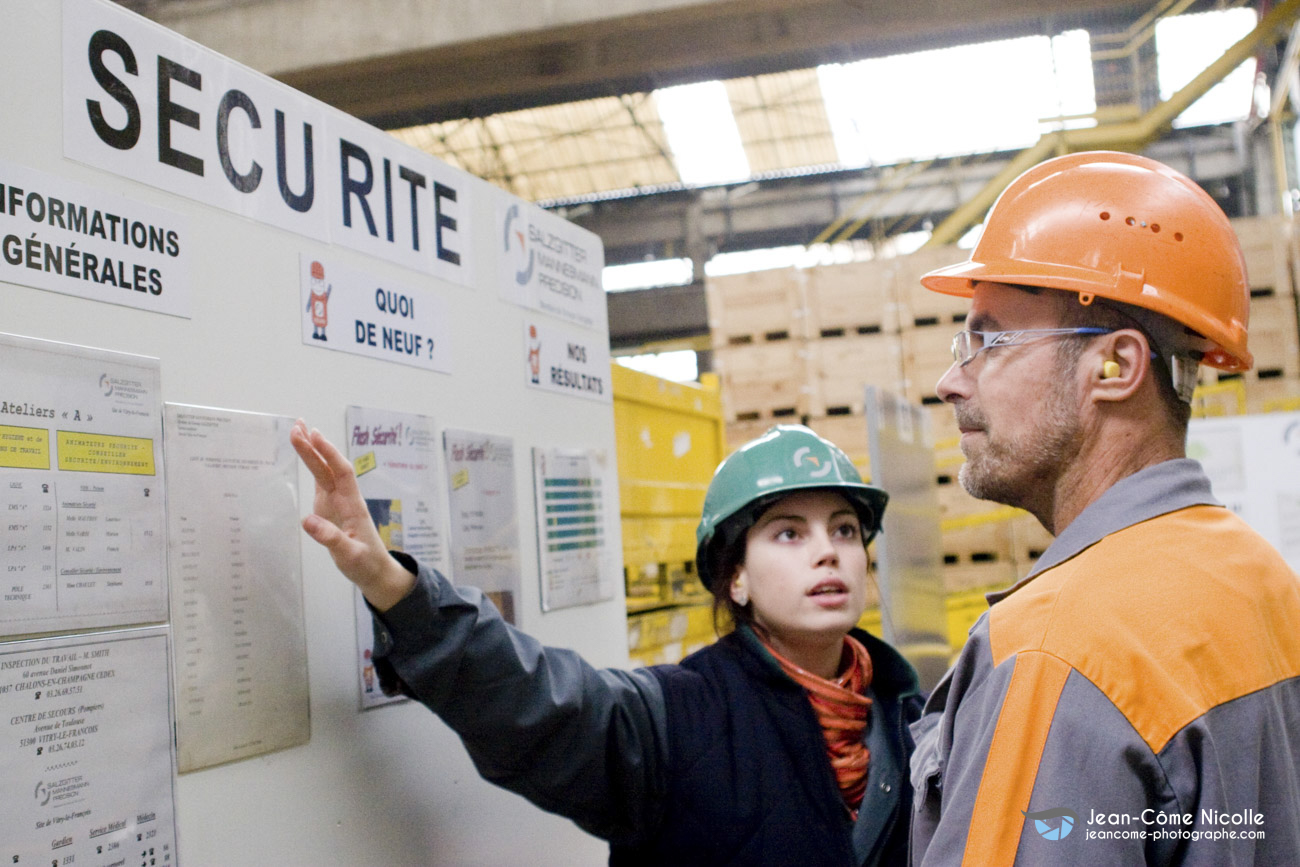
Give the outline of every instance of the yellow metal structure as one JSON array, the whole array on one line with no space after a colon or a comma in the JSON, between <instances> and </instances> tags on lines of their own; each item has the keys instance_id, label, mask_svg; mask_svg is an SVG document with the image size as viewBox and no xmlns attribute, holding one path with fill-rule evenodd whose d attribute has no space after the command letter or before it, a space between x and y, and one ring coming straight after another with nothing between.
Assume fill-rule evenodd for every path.
<instances>
[{"instance_id":1,"label":"yellow metal structure","mask_svg":"<svg viewBox=\"0 0 1300 867\"><path fill-rule=\"evenodd\" d=\"M611 369L627 598L629 613L708 598L694 574L695 534L709 480L726 453L725 430L720 394L716 384L701 385L677 383L614 364Z\"/></svg>"},{"instance_id":2,"label":"yellow metal structure","mask_svg":"<svg viewBox=\"0 0 1300 867\"><path fill-rule=\"evenodd\" d=\"M1137 118L1115 123L1100 123L1094 127L1060 130L1043 135L1038 142L1012 159L976 196L965 202L935 228L926 246L953 244L972 226L979 222L1001 192L1021 173L1050 157L1078 151L1102 149L1137 151L1165 133L1176 118L1193 103L1256 51L1279 30L1291 26L1300 12L1300 0L1283 0L1272 6L1253 31L1241 39L1184 87ZM1137 50L1135 43L1127 50ZM1279 188L1287 189L1284 181Z\"/></svg>"}]
</instances>

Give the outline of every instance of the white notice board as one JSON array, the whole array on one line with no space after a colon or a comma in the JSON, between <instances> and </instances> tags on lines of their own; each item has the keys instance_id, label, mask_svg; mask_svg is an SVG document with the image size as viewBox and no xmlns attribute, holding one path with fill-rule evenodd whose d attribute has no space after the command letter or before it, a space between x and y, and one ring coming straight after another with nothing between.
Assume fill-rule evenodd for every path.
<instances>
[{"instance_id":1,"label":"white notice board","mask_svg":"<svg viewBox=\"0 0 1300 867\"><path fill-rule=\"evenodd\" d=\"M438 444L447 429L510 439L516 456L504 478L517 493L507 515L515 540L500 551L518 625L545 643L574 648L595 665L628 665L621 575L612 575L613 596L580 606L543 611L531 449L615 450L612 406L593 381L608 334L603 293L596 289L602 245L589 232L107 0L0 0L0 69L15 86L0 90L0 175L11 247L22 241L24 263L0 271L4 332L156 361L154 401L164 403L307 421L345 449L347 407L356 406L435 419ZM294 725L310 712L310 738L295 746L182 773L174 781L178 861L187 865L308 864L318 867L387 864L607 863L607 846L563 820L481 780L454 733L414 701L362 713L358 706L355 593L330 560L297 526L312 498L310 474L295 466L301 494L292 520L276 519L287 553L258 559L274 580L299 573L300 648L257 670L294 683ZM547 344L563 339L562 368L579 377L557 375L566 392L530 385L524 337L531 321ZM106 624L170 623L175 660L182 659L180 609L155 577L148 611ZM67 252L75 248L115 259L109 283L101 263L84 294L68 293ZM335 293L322 311L324 340L313 339L310 299L313 261ZM36 231L42 267L60 246L64 273L37 278L25 262L30 234ZM50 201L86 206L86 222L50 227ZM167 447L155 432L159 491L200 496L164 477ZM366 353L337 351L335 342L355 337L363 318ZM112 244L112 217L128 219L128 237ZM618 520L606 527L609 549L622 551ZM444 465L438 504L449 510L451 487ZM24 192L16 217L7 203L15 183ZM0 399L36 402L12 391L5 375ZM217 735L227 756L247 744ZM351 316L339 293L341 283L353 288ZM166 578L166 544L157 550L158 575ZM152 250L147 226L161 233L162 253ZM6 466L3 473L61 473ZM153 295L150 269L157 269L162 291ZM169 516L157 505L158 527L165 533ZM617 514L617 484L604 493ZM76 257L75 279L86 282L82 259ZM0 425L37 426L0 415ZM107 240L94 227L98 209Z\"/></svg>"}]
</instances>

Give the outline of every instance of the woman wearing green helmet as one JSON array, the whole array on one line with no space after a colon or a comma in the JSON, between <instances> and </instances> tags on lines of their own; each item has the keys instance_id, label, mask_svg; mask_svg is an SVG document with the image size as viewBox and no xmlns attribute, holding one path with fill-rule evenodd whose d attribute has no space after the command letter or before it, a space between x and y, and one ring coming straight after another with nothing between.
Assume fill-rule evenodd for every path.
<instances>
[{"instance_id":1,"label":"woman wearing green helmet","mask_svg":"<svg viewBox=\"0 0 1300 867\"><path fill-rule=\"evenodd\" d=\"M357 488L351 465L331 443L299 422L290 439L317 481L315 508L302 525L364 594L375 616L375 662L386 691L402 691L425 704L458 732L483 776L611 842L611 865L868 865L906 863L911 796L906 771L912 745L907 726L920 712L916 673L891 646L855 628L865 606L868 575L867 544L879 527L887 495L864 482L841 450L803 426L778 426L724 460L711 481L697 535L699 574L736 629L680 663L635 670L594 669L570 650L547 648L505 623L481 592L458 587L404 555L386 552Z\"/></svg>"}]
</instances>

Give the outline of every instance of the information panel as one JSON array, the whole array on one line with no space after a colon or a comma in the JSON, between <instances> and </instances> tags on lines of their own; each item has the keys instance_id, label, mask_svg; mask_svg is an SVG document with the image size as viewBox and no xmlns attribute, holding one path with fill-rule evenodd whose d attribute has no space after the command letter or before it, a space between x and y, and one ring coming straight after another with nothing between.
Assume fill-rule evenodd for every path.
<instances>
[{"instance_id":1,"label":"information panel","mask_svg":"<svg viewBox=\"0 0 1300 867\"><path fill-rule=\"evenodd\" d=\"M168 499L169 549L173 587L172 621L175 632L178 761L181 773L304 743L310 736L306 647L302 598L296 458L288 439L292 418L170 404L166 404L166 451L171 483Z\"/></svg>"},{"instance_id":2,"label":"information panel","mask_svg":"<svg viewBox=\"0 0 1300 867\"><path fill-rule=\"evenodd\" d=\"M406 552L426 567L447 573L439 481L437 439L432 419L424 416L352 406L347 409L348 454L354 465L360 490L388 549ZM360 591L354 591L356 600L358 665L363 709L402 700L402 697L386 697L379 688L373 665L373 620Z\"/></svg>"},{"instance_id":3,"label":"information panel","mask_svg":"<svg viewBox=\"0 0 1300 867\"><path fill-rule=\"evenodd\" d=\"M516 623L515 602L519 597L520 582L519 531L516 515L513 444L512 438L448 429L444 434L449 490L449 513L453 576L456 583L479 588L489 595L508 622Z\"/></svg>"},{"instance_id":4,"label":"information panel","mask_svg":"<svg viewBox=\"0 0 1300 867\"><path fill-rule=\"evenodd\" d=\"M160 372L158 360L0 334L0 497L2 566L0 570L0 634L13 635L163 621L167 616L161 448Z\"/></svg>"},{"instance_id":5,"label":"information panel","mask_svg":"<svg viewBox=\"0 0 1300 867\"><path fill-rule=\"evenodd\" d=\"M176 863L174 779L175 775L166 626L0 644L0 812L0 863L23 865L83 865L140 864L167 867Z\"/></svg>"},{"instance_id":6,"label":"information panel","mask_svg":"<svg viewBox=\"0 0 1300 867\"><path fill-rule=\"evenodd\" d=\"M611 550L607 542L609 522L618 519L617 512L611 516L605 492L608 461L604 453L596 450L546 449L535 448L533 452L534 484L538 522L542 608L547 610L584 604L611 598L616 590L610 578L618 574L617 563L608 562Z\"/></svg>"}]
</instances>

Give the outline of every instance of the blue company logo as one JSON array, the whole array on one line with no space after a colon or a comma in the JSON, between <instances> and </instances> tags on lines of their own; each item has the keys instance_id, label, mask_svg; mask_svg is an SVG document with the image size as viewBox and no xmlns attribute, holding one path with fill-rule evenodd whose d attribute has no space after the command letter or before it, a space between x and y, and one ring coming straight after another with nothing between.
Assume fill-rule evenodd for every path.
<instances>
[{"instance_id":1,"label":"blue company logo","mask_svg":"<svg viewBox=\"0 0 1300 867\"><path fill-rule=\"evenodd\" d=\"M1077 814L1071 809L1058 809L1035 812L1022 812L1026 819L1034 819L1035 829L1044 839L1056 841L1063 839L1069 835L1077 821ZM1060 823L1054 826L1049 820L1060 818Z\"/></svg>"},{"instance_id":2,"label":"blue company logo","mask_svg":"<svg viewBox=\"0 0 1300 867\"><path fill-rule=\"evenodd\" d=\"M529 249L523 231L516 229L512 232L518 242L516 258L522 259L526 251L527 257L526 266L515 271L515 280L520 285L525 285L530 281L533 272L535 251ZM512 204L508 210L504 224L503 243L505 253L510 254L513 245L511 240L512 227L515 220L520 218L520 209L518 204Z\"/></svg>"}]
</instances>

